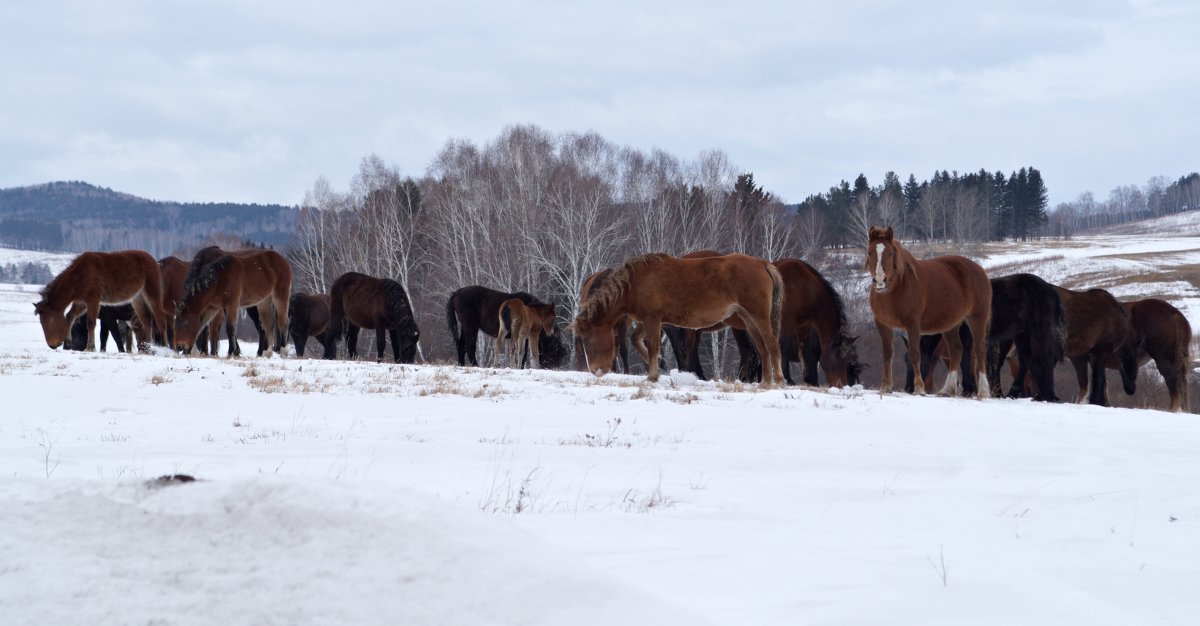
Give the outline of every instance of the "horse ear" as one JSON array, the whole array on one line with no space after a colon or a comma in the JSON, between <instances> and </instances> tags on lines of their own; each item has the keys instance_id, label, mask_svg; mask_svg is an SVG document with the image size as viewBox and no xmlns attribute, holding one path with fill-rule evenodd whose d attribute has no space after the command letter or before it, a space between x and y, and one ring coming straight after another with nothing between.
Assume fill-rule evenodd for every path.
<instances>
[{"instance_id":1,"label":"horse ear","mask_svg":"<svg viewBox=\"0 0 1200 626\"><path fill-rule=\"evenodd\" d=\"M893 239L893 228L889 226L884 232L884 238L890 241Z\"/></svg>"}]
</instances>

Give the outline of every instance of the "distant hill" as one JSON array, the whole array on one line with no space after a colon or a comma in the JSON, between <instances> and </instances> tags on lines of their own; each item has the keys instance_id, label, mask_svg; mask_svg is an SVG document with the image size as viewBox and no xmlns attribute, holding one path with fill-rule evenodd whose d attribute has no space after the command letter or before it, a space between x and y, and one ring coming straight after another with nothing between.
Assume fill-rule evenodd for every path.
<instances>
[{"instance_id":1,"label":"distant hill","mask_svg":"<svg viewBox=\"0 0 1200 626\"><path fill-rule=\"evenodd\" d=\"M280 248L290 239L297 209L288 206L232 203L182 203L150 200L81 182L53 182L46 184L0 190L0 245L14 248L71 252L133 248L145 249L156 256L163 256L181 248L193 247L213 235L228 234L253 242Z\"/></svg>"}]
</instances>

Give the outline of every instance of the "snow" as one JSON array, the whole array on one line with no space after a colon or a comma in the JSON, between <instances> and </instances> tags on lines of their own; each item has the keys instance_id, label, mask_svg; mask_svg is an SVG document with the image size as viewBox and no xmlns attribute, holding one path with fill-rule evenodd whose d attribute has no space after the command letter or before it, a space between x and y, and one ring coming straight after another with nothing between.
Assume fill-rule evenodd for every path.
<instances>
[{"instance_id":1,"label":"snow","mask_svg":"<svg viewBox=\"0 0 1200 626\"><path fill-rule=\"evenodd\" d=\"M187 358L162 354L74 353L48 350L31 309L37 288L0 286L0 603L4 623L361 624L1021 624L1190 622L1200 608L1200 488L1200 424L1195 415L1014 401L915 397L858 389L768 389L673 375L649 385L643 377L312 360ZM200 481L154 487L155 477L183 473Z\"/></svg>"},{"instance_id":2,"label":"snow","mask_svg":"<svg viewBox=\"0 0 1200 626\"><path fill-rule=\"evenodd\" d=\"M57 274L67 267L77 255L73 253L55 253L24 250L0 247L0 265L32 263L45 263L53 274Z\"/></svg>"}]
</instances>

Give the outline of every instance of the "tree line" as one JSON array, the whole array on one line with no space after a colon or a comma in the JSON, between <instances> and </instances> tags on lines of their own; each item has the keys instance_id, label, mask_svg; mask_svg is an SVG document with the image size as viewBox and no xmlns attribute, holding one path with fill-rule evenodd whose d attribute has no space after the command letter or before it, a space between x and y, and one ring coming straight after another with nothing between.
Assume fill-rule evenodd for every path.
<instances>
[{"instance_id":1,"label":"tree line","mask_svg":"<svg viewBox=\"0 0 1200 626\"><path fill-rule=\"evenodd\" d=\"M821 223L826 246L858 246L865 240L871 225L890 224L903 239L927 241L949 241L960 243L1006 239L1027 239L1037 236L1047 221L1048 192L1040 172L1034 167L1024 167L1009 174L984 170L965 174L943 170L920 182L911 173L903 183L895 172L887 172L881 184L872 187L865 175L860 174L852 185L844 180L825 193L808 196L798 207L798 213L809 221Z\"/></svg>"},{"instance_id":2,"label":"tree line","mask_svg":"<svg viewBox=\"0 0 1200 626\"><path fill-rule=\"evenodd\" d=\"M1085 230L1159 217L1190 210L1200 209L1200 173L1194 172L1172 181L1162 176L1152 177L1144 186L1128 185L1119 186L1111 190L1106 200L1097 200L1091 191L1080 194L1074 201L1058 204L1051 216L1047 229L1047 234L1058 237L1069 237Z\"/></svg>"}]
</instances>

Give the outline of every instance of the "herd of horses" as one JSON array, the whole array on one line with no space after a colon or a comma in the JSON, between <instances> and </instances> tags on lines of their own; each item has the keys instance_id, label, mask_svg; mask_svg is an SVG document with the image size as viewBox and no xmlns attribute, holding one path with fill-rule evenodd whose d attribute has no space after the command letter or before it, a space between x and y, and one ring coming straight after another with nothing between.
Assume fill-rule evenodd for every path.
<instances>
[{"instance_id":1,"label":"herd of horses","mask_svg":"<svg viewBox=\"0 0 1200 626\"><path fill-rule=\"evenodd\" d=\"M1054 367L1065 357L1078 374L1079 400L1106 406L1106 369L1119 370L1126 393L1135 393L1138 367L1152 358L1167 385L1171 411L1186 410L1191 329L1186 319L1174 306L1155 298L1122 303L1102 289L1075 291L1052 285L1031 273L992 278L976 262L956 254L917 260L886 227L869 231L863 268L870 276L869 302L881 343L881 392L891 391L894 334L920 339L907 349L905 390L921 395L932 387L931 370L939 361L948 367L943 395L1000 396L1005 361L1012 378L1008 396L1055 402ZM121 351L131 350L131 334L140 343L215 354L223 325L232 357L241 353L236 337L239 312L244 308L259 333L259 355L286 354L289 335L300 357L310 336L323 345L323 358L334 359L343 340L350 358L356 358L359 330L376 330L376 360L383 360L389 338L395 363L413 363L421 338L406 291L398 282L350 271L334 281L328 294L291 293L292 270L284 257L271 250L226 251L212 245L197 252L190 263L171 256L157 261L144 251L84 252L43 289L35 306L48 346L95 350L94 325L101 321L101 346L111 334ZM790 363L802 363L804 384L818 385L818 368L834 388L859 384L863 369L840 295L822 274L799 258L769 261L742 254L704 250L677 257L660 253L645 254L592 274L583 284L574 321L577 367L601 376L615 370L629 373L628 344L645 360L648 380L658 380L665 337L679 367L705 379L699 356L702 334L729 327L740 351L739 377L769 386L791 384ZM499 361L506 345L510 365L554 366L565 352L555 333L556 306L525 292L508 293L477 285L457 289L447 300L445 312L459 365L478 365L478 333L495 338L494 358Z\"/></svg>"},{"instance_id":2,"label":"herd of horses","mask_svg":"<svg viewBox=\"0 0 1200 626\"><path fill-rule=\"evenodd\" d=\"M236 339L239 312L244 309L259 333L258 356L286 355L288 334L302 357L308 337L315 336L324 345L324 358L336 358L338 343L344 339L351 359L356 356L358 331L363 328L377 331L378 358L383 358L385 337L390 337L396 362L413 362L420 337L406 292L398 282L351 272L336 279L328 295L291 293L292 273L290 263L276 251L255 249L228 251L212 245L197 252L190 263L172 256L156 261L145 251L84 252L40 291L41 300L34 305L48 346L95 350L94 330L97 319L101 320L102 346L111 332L121 352L131 349L131 334L137 335L139 345L169 346L182 352L216 354L222 327L228 340L228 356L240 356L240 345Z\"/></svg>"}]
</instances>

